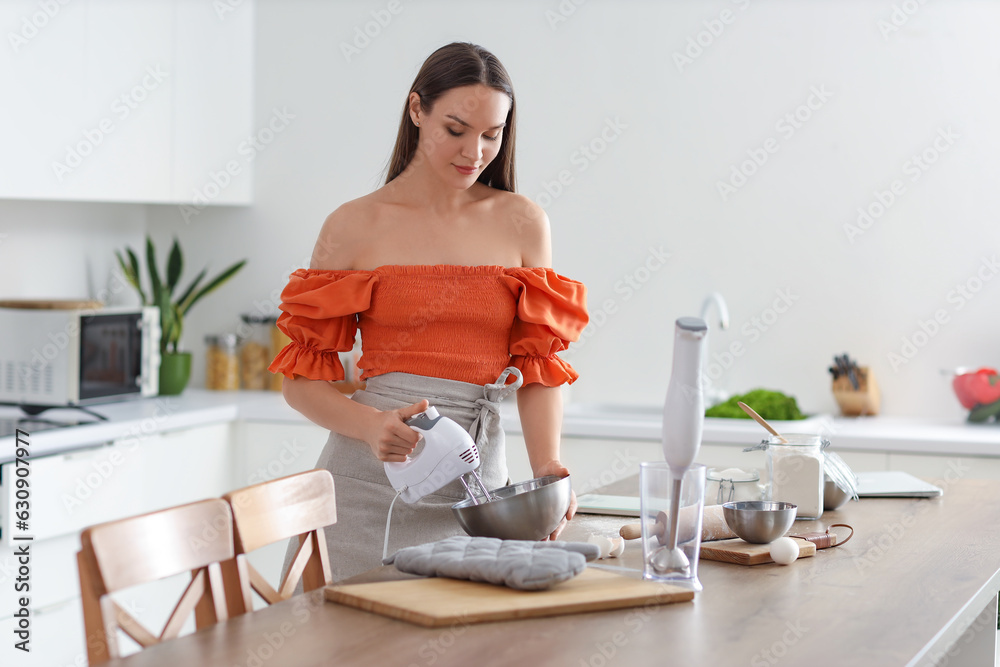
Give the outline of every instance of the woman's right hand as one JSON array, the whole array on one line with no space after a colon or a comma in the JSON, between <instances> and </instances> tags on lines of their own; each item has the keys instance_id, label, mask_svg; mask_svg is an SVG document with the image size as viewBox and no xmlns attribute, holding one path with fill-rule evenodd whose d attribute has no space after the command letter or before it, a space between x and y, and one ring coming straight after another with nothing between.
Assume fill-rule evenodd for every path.
<instances>
[{"instance_id":1,"label":"woman's right hand","mask_svg":"<svg viewBox=\"0 0 1000 667\"><path fill-rule=\"evenodd\" d=\"M414 404L393 410L378 411L369 419L365 440L378 460L386 462L403 462L413 450L420 438L420 434L405 423L411 417L427 410L430 404L426 399Z\"/></svg>"}]
</instances>

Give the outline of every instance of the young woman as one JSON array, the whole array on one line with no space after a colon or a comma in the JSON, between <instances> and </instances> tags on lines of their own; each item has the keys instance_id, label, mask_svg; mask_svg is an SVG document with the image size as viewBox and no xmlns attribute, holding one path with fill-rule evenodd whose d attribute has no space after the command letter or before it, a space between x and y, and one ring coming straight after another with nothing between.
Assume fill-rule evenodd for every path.
<instances>
[{"instance_id":1,"label":"young woman","mask_svg":"<svg viewBox=\"0 0 1000 667\"><path fill-rule=\"evenodd\" d=\"M514 390L533 476L569 475L559 458L561 407L559 385L576 380L578 373L555 355L578 337L587 322L584 286L552 271L548 220L543 210L514 191L515 98L509 76L497 58L480 46L454 42L435 51L421 67L406 101L385 185L371 194L342 205L328 217L320 233L309 268L295 271L283 293L279 326L292 340L270 366L285 375L283 392L288 404L332 433L316 467L327 467L335 477L338 523L326 529L333 579L345 578L380 565L387 513L395 494L384 473L383 461L404 461L419 439L404 421L431 405L469 430L480 446L482 478L491 490L509 483L498 402ZM389 551L462 533L449 507L466 496L458 480L413 505L395 502L388 539ZM357 329L361 329L363 354L359 362L367 386L348 399L329 383L345 377L336 352L352 349ZM576 513L575 497L565 519Z\"/></svg>"}]
</instances>

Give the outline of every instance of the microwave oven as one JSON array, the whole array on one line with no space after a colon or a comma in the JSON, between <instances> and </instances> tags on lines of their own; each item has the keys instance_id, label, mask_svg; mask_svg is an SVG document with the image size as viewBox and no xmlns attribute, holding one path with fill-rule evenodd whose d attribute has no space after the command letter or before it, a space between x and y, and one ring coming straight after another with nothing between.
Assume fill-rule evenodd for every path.
<instances>
[{"instance_id":1,"label":"microwave oven","mask_svg":"<svg viewBox=\"0 0 1000 667\"><path fill-rule=\"evenodd\" d=\"M86 405L132 398L155 396L158 392L161 338L159 309L154 306L132 308L50 309L0 308L0 403L15 404L28 408Z\"/></svg>"}]
</instances>

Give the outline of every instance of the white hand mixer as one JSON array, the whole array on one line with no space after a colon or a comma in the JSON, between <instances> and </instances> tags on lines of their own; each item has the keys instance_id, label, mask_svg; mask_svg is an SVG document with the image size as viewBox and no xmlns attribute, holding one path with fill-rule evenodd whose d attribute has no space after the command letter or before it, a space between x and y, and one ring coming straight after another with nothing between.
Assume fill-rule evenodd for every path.
<instances>
[{"instance_id":1,"label":"white hand mixer","mask_svg":"<svg viewBox=\"0 0 1000 667\"><path fill-rule=\"evenodd\" d=\"M470 498L476 505L480 501L470 486L471 482L476 482L487 500L492 499L492 494L486 486L477 471L480 463L478 448L469 433L456 422L439 414L436 408L430 406L426 411L413 416L405 422L422 436L420 440L405 462L386 462L383 467L390 482L405 502L412 504L429 494L435 492L456 479L460 480Z\"/></svg>"},{"instance_id":2,"label":"white hand mixer","mask_svg":"<svg viewBox=\"0 0 1000 667\"><path fill-rule=\"evenodd\" d=\"M421 439L404 462L384 462L385 473L398 496L411 505L457 479L461 482L468 496L474 504L480 504L481 500L473 489L477 484L487 502L496 499L477 472L480 462L480 457L477 445L468 432L456 422L439 414L436 408L430 406L426 411L413 416L405 423L421 435ZM389 530L395 497L389 507L386 525L383 559L387 556Z\"/></svg>"}]
</instances>

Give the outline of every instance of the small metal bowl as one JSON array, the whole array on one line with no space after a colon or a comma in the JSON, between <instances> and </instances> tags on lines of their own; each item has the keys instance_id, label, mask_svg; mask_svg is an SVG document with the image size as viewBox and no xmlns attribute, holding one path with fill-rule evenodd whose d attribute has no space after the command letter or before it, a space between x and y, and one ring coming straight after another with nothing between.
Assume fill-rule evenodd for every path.
<instances>
[{"instance_id":1,"label":"small metal bowl","mask_svg":"<svg viewBox=\"0 0 1000 667\"><path fill-rule=\"evenodd\" d=\"M824 487L824 511L833 511L838 509L847 503L851 499L851 495L846 491L840 488L830 477L826 477Z\"/></svg>"},{"instance_id":2,"label":"small metal bowl","mask_svg":"<svg viewBox=\"0 0 1000 667\"><path fill-rule=\"evenodd\" d=\"M481 536L505 539L538 541L546 538L556 529L568 510L572 492L570 477L547 476L503 487L492 492L496 499L486 502L479 497L479 505L468 499L452 506L452 511L465 532L472 536Z\"/></svg>"},{"instance_id":3,"label":"small metal bowl","mask_svg":"<svg viewBox=\"0 0 1000 667\"><path fill-rule=\"evenodd\" d=\"M747 542L759 544L767 544L784 535L794 522L798 506L787 502L765 501L737 501L723 504L723 512L726 523L738 536Z\"/></svg>"}]
</instances>

